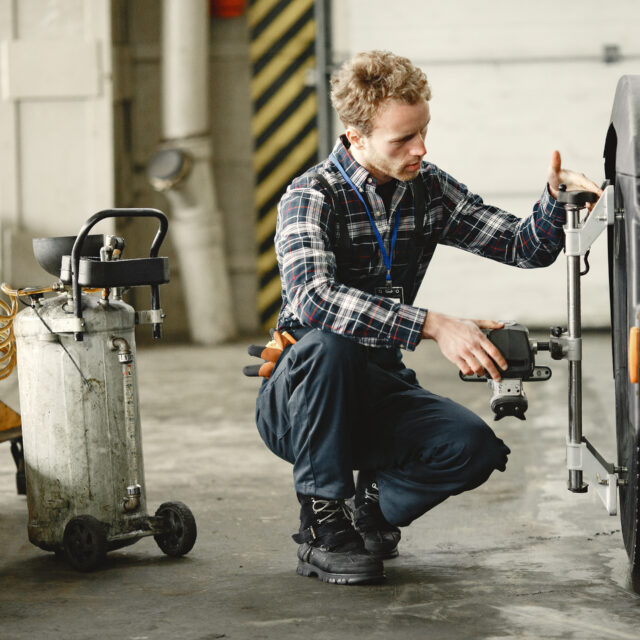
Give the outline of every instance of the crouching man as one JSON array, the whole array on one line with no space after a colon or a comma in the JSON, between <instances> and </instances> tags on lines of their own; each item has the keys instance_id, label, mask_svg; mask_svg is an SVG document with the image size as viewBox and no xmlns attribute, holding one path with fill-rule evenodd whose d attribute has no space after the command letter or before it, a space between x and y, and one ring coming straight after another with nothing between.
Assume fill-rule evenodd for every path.
<instances>
[{"instance_id":1,"label":"crouching man","mask_svg":"<svg viewBox=\"0 0 640 640\"><path fill-rule=\"evenodd\" d=\"M561 182L571 189L601 190L581 174L562 169L558 152L553 153L547 183L529 218L521 219L486 203L441 169L423 160L430 115L430 88L424 73L406 58L375 50L354 56L332 78L332 102L345 128L328 158L293 181L280 201L275 242L282 285L282 305L277 326L282 353L259 391L256 416L259 433L272 452L293 464L294 486L300 506L300 526L293 538L298 544L298 573L341 584L372 582L383 577L382 559L396 557L402 528L451 496L479 487L496 470L504 471L510 450L483 420L463 406L424 389L402 361L402 349L413 350L424 340L435 340L443 354L465 374L488 374L497 381L507 363L481 330L502 327L497 321L460 319L412 305L438 243L454 246L509 265L527 268L550 266L563 247L564 210L555 200ZM353 515L344 502L355 494Z\"/></svg>"}]
</instances>

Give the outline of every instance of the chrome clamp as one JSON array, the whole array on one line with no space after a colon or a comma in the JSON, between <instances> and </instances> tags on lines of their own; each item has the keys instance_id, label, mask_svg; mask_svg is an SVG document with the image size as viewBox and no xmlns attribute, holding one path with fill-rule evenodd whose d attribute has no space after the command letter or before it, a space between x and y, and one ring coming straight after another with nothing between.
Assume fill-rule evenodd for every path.
<instances>
[{"instance_id":1,"label":"chrome clamp","mask_svg":"<svg viewBox=\"0 0 640 640\"><path fill-rule=\"evenodd\" d=\"M567 256L584 256L603 230L609 225L613 224L615 219L615 207L614 200L615 194L613 185L609 185L604 190L602 195L595 205L593 209L581 224L575 228L569 228L565 227L565 252Z\"/></svg>"}]
</instances>

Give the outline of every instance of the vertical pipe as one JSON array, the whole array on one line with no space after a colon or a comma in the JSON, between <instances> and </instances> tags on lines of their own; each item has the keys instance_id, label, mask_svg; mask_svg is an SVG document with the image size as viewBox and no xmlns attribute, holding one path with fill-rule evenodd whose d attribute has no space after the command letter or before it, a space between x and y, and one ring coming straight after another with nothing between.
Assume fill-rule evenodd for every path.
<instances>
[{"instance_id":1,"label":"vertical pipe","mask_svg":"<svg viewBox=\"0 0 640 640\"><path fill-rule=\"evenodd\" d=\"M580 256L567 256L567 270L568 336L571 339L581 340L581 309ZM581 361L569 359L569 366L569 443L574 444L581 444L582 440L582 378ZM583 470L569 470L568 487L570 491L584 491ZM579 209L574 206L567 206L567 229L576 229L579 224Z\"/></svg>"},{"instance_id":2,"label":"vertical pipe","mask_svg":"<svg viewBox=\"0 0 640 640\"><path fill-rule=\"evenodd\" d=\"M162 107L164 137L170 140L207 134L209 127L208 98L208 78L209 24L207 18L207 0L165 0L163 6L162 71L162 90L163 94Z\"/></svg>"},{"instance_id":3,"label":"vertical pipe","mask_svg":"<svg viewBox=\"0 0 640 640\"><path fill-rule=\"evenodd\" d=\"M132 362L122 363L124 403L125 429L127 448L127 453L129 460L129 471L130 473L129 484L134 485L140 484L138 464L138 450L137 435L136 412L136 401L134 391L133 365Z\"/></svg>"},{"instance_id":4,"label":"vertical pipe","mask_svg":"<svg viewBox=\"0 0 640 640\"><path fill-rule=\"evenodd\" d=\"M200 344L215 344L230 339L235 334L231 288L227 266L222 213L218 207L211 164L212 150L209 127L209 25L207 0L163 0L163 118L164 148L177 149L189 159L191 168L184 178L166 192L172 209L172 237L178 258L191 339Z\"/></svg>"},{"instance_id":5,"label":"vertical pipe","mask_svg":"<svg viewBox=\"0 0 640 640\"><path fill-rule=\"evenodd\" d=\"M128 342L123 337L113 337L110 341L110 348L116 351L122 370L123 394L123 406L125 433L125 444L128 460L128 468L129 474L128 485L140 485L140 476L138 462L139 458L138 449L138 427L137 400L135 396L135 380L133 366L134 357L133 352Z\"/></svg>"},{"instance_id":6,"label":"vertical pipe","mask_svg":"<svg viewBox=\"0 0 640 640\"><path fill-rule=\"evenodd\" d=\"M332 150L333 144L333 113L330 99L329 78L331 73L332 55L331 0L314 0L314 15L316 26L315 48L316 92L318 104L318 146L319 160L326 158Z\"/></svg>"}]
</instances>

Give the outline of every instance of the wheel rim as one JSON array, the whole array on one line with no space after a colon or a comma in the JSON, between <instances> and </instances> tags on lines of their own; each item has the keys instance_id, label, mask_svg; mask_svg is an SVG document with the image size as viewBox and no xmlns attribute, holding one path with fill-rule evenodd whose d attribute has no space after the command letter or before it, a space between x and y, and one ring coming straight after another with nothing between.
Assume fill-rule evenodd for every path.
<instances>
[{"instance_id":1,"label":"wheel rim","mask_svg":"<svg viewBox=\"0 0 640 640\"><path fill-rule=\"evenodd\" d=\"M166 541L170 546L175 547L179 546L184 535L184 529L182 520L174 510L169 509L165 512L164 517L167 526Z\"/></svg>"}]
</instances>

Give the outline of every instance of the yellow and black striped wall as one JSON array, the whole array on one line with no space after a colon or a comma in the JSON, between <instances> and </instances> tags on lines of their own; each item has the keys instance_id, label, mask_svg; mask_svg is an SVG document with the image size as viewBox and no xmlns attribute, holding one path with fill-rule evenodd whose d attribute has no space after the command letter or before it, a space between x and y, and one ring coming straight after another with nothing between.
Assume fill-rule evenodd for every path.
<instances>
[{"instance_id":1,"label":"yellow and black striped wall","mask_svg":"<svg viewBox=\"0 0 640 640\"><path fill-rule=\"evenodd\" d=\"M317 100L314 76L316 31L313 0L252 0L247 8L251 42L252 85L251 90L253 106L252 128L254 143L254 169L256 177L255 201L257 212L258 275L259 279L258 308L262 326L274 327L281 302L280 283L273 243L276 221L278 201L292 179L317 162L318 154Z\"/></svg>"}]
</instances>

